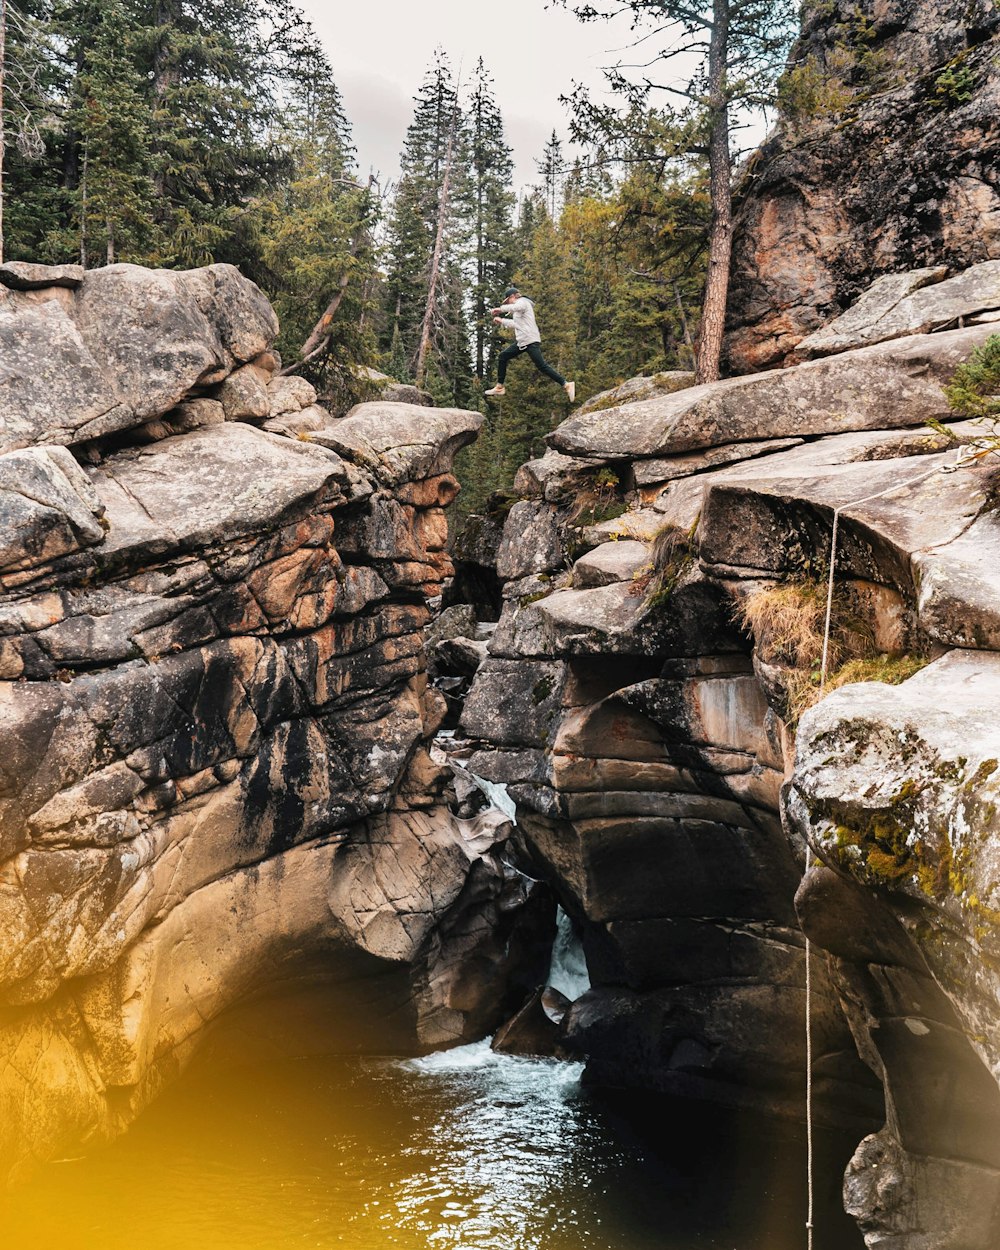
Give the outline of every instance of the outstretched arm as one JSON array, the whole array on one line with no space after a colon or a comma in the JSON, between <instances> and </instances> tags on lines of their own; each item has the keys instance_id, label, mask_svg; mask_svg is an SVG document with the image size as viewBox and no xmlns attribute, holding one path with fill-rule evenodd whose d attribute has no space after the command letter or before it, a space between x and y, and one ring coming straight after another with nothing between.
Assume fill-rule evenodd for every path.
<instances>
[{"instance_id":1,"label":"outstretched arm","mask_svg":"<svg viewBox=\"0 0 1000 1250\"><path fill-rule=\"evenodd\" d=\"M501 316L526 308L529 302L525 297L521 296L512 303L502 305L501 307L490 310L493 316Z\"/></svg>"}]
</instances>

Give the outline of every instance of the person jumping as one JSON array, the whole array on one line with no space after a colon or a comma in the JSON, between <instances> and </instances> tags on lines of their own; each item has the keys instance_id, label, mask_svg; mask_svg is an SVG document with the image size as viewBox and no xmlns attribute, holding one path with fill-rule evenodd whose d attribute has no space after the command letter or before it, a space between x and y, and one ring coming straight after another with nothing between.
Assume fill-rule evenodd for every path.
<instances>
[{"instance_id":1,"label":"person jumping","mask_svg":"<svg viewBox=\"0 0 1000 1250\"><path fill-rule=\"evenodd\" d=\"M538 370L563 387L571 403L575 401L575 383L566 380L545 361L541 348L541 337L536 321L533 302L520 294L517 288L509 287L504 293L501 307L490 310L495 324L515 331L515 343L505 348L498 358L497 385L485 392L486 396L497 397L505 395L505 380L507 368L510 362L522 354L527 354Z\"/></svg>"}]
</instances>

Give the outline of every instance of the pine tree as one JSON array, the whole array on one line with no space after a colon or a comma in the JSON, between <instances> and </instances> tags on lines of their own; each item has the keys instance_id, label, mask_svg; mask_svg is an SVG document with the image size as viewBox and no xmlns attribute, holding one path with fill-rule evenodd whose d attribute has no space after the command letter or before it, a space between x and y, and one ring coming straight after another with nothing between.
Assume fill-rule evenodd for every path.
<instances>
[{"instance_id":1,"label":"pine tree","mask_svg":"<svg viewBox=\"0 0 1000 1250\"><path fill-rule=\"evenodd\" d=\"M54 100L59 88L58 57L51 38L51 17L48 0L4 0L2 11L2 49L0 59L0 258L26 258L44 255L40 241L60 223L67 209L60 196L56 163Z\"/></svg>"},{"instance_id":2,"label":"pine tree","mask_svg":"<svg viewBox=\"0 0 1000 1250\"><path fill-rule=\"evenodd\" d=\"M556 219L561 202L565 170L565 163L562 153L562 144L554 128L540 160L535 162L542 179L542 188L544 199L550 218Z\"/></svg>"},{"instance_id":3,"label":"pine tree","mask_svg":"<svg viewBox=\"0 0 1000 1250\"><path fill-rule=\"evenodd\" d=\"M267 124L277 107L270 64L278 60L280 49L266 46L265 23L280 29L282 14L290 8L281 0L139 0L137 6L152 94L154 173L156 214L165 238L164 254L153 258L162 263L189 265L216 259L240 260L239 208L280 172L283 156L267 138Z\"/></svg>"},{"instance_id":4,"label":"pine tree","mask_svg":"<svg viewBox=\"0 0 1000 1250\"><path fill-rule=\"evenodd\" d=\"M511 188L513 165L511 150L505 139L503 120L492 89L492 79L480 57L475 71L466 116L466 148L469 160L469 175L467 183L467 212L471 227L474 271L470 293L474 339L474 368L480 383L491 374L498 340L489 313L512 278L515 245L512 220L514 197Z\"/></svg>"},{"instance_id":5,"label":"pine tree","mask_svg":"<svg viewBox=\"0 0 1000 1250\"><path fill-rule=\"evenodd\" d=\"M306 371L340 407L360 395L353 367L375 362L372 306L376 269L374 234L380 205L374 180L364 187L353 174L351 133L329 63L314 37L306 39L288 82L282 121L274 138L293 163L292 173L254 206L260 221L260 246L265 282L279 315L282 330L279 346L286 361L297 362L306 357Z\"/></svg>"},{"instance_id":6,"label":"pine tree","mask_svg":"<svg viewBox=\"0 0 1000 1250\"><path fill-rule=\"evenodd\" d=\"M418 359L432 389L456 397L454 386L458 373L448 355L460 349L467 369L468 347L459 331L465 323L463 266L467 229L461 210L468 197L463 184L468 164L458 92L446 55L439 48L415 99L414 115L406 135L399 182L387 234L387 276L384 293L383 354L403 355L418 381L424 380L416 371Z\"/></svg>"},{"instance_id":7,"label":"pine tree","mask_svg":"<svg viewBox=\"0 0 1000 1250\"><path fill-rule=\"evenodd\" d=\"M649 26L642 38L659 37L659 49L646 61L652 72L639 85L618 66L608 72L610 86L630 103L628 115L634 117L637 105L647 103L651 90L664 90L681 102L674 117L676 133L686 132L686 141L678 144L678 151L708 157L711 212L708 234L708 262L703 294L697 360L698 381L712 381L719 377L729 279L732 227L732 118L738 110L766 106L775 100L778 76L784 68L794 26L795 8L790 0L717 0L693 5L684 0L608 0L596 5L588 0L563 0L583 21L606 17L631 9L636 27ZM574 98L574 138L599 130L607 134L620 129L611 109L593 105L579 91ZM678 81L673 71L678 56L688 57L684 78Z\"/></svg>"},{"instance_id":8,"label":"pine tree","mask_svg":"<svg viewBox=\"0 0 1000 1250\"><path fill-rule=\"evenodd\" d=\"M113 264L120 251L130 257L148 252L151 243L149 213L152 192L151 113L143 96L143 80L135 63L132 40L134 32L121 0L77 4L77 20L87 23L88 39L67 116L82 150L82 174L76 193L76 219L81 263L87 266L91 259Z\"/></svg>"}]
</instances>

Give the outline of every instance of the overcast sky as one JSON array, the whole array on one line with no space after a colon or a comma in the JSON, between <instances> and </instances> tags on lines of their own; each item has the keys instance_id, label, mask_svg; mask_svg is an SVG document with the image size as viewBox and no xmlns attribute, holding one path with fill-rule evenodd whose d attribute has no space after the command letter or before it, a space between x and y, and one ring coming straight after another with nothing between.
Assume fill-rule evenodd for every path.
<instances>
[{"instance_id":1,"label":"overcast sky","mask_svg":"<svg viewBox=\"0 0 1000 1250\"><path fill-rule=\"evenodd\" d=\"M324 42L353 127L359 170L365 175L372 166L387 180L395 178L406 128L412 115L412 99L439 44L467 80L480 55L493 76L516 163L516 185L537 182L535 164L554 126L564 139L568 132L568 115L558 96L569 93L575 80L601 90L601 66L616 62L630 41L629 19L620 17L610 22L580 23L570 11L543 0L506 0L483 4L483 0L297 0Z\"/></svg>"}]
</instances>

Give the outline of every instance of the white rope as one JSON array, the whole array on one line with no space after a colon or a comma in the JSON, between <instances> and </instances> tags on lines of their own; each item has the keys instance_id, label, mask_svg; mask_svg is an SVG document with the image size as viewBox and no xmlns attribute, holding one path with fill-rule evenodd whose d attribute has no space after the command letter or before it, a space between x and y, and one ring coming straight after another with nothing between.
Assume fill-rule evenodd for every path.
<instances>
[{"instance_id":1,"label":"white rope","mask_svg":"<svg viewBox=\"0 0 1000 1250\"><path fill-rule=\"evenodd\" d=\"M988 454L998 454L998 448L979 441L960 449L953 464L939 464L917 476L837 507L833 513L825 619L820 678L820 692L824 689L827 681L840 515L845 510L883 497L900 490L914 486L940 472L953 472ZM812 991L811 943L806 935L805 947L806 1087L807 1167L807 1250L812 1250L814 1226L814 1168Z\"/></svg>"},{"instance_id":2,"label":"white rope","mask_svg":"<svg viewBox=\"0 0 1000 1250\"><path fill-rule=\"evenodd\" d=\"M812 1075L813 1071L812 1052L812 1021L811 1004L812 992L811 969L811 941L806 937L805 949L806 971L806 1059L807 1067L806 1090L807 1150L807 1181L808 1197L806 1229L807 1233L807 1250L812 1250L813 1244L814 1188L814 1152Z\"/></svg>"}]
</instances>

